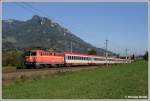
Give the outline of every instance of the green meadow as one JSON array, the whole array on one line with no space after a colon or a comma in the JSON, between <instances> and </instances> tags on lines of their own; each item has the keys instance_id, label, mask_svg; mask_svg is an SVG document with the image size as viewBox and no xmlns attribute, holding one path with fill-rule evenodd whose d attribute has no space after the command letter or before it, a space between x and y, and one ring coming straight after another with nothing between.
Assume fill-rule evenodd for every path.
<instances>
[{"instance_id":1,"label":"green meadow","mask_svg":"<svg viewBox=\"0 0 150 101\"><path fill-rule=\"evenodd\" d=\"M7 85L3 85L2 90L2 95L3 99L55 99L53 98L60 99L67 99L65 98L72 99L126 99L126 96L148 96L148 62L144 61L137 61L139 62L134 62L130 64L125 64L111 65L107 67L105 66L98 66L100 67L94 70L85 70L77 72L69 72L51 75L40 77L33 78L29 79L21 79L16 81L15 83Z\"/></svg>"}]
</instances>

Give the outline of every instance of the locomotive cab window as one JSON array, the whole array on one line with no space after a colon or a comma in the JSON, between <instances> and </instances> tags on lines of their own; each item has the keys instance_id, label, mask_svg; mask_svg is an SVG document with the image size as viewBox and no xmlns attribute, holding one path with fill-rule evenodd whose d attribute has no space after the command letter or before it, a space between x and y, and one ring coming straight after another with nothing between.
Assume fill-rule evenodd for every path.
<instances>
[{"instance_id":1,"label":"locomotive cab window","mask_svg":"<svg viewBox=\"0 0 150 101\"><path fill-rule=\"evenodd\" d=\"M31 55L32 56L36 56L36 52L31 52L30 56Z\"/></svg>"},{"instance_id":2,"label":"locomotive cab window","mask_svg":"<svg viewBox=\"0 0 150 101\"><path fill-rule=\"evenodd\" d=\"M27 56L30 56L30 51L28 51L24 54Z\"/></svg>"}]
</instances>

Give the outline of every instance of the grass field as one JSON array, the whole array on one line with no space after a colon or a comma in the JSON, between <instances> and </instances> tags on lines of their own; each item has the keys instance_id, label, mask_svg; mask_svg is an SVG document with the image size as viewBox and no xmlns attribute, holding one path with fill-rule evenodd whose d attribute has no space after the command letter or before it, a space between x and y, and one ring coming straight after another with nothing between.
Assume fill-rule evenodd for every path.
<instances>
[{"instance_id":1,"label":"grass field","mask_svg":"<svg viewBox=\"0 0 150 101\"><path fill-rule=\"evenodd\" d=\"M26 98L26 99L35 98L47 99L54 98L74 98L72 99L81 98L79 99L85 98L90 99L90 98L94 99L101 98L107 99L111 98L111 99L115 98L116 99L120 98L122 99L127 98L124 96L147 96L148 94L148 66L147 62L143 61L139 61L131 64L112 65L108 67L101 66L101 67L95 70L88 71L70 72L52 75L45 77L41 77L33 78L29 80L20 80L13 84L9 85L3 85L2 90L2 94L4 99L7 98L12 98L10 99L17 98L21 99Z\"/></svg>"}]
</instances>

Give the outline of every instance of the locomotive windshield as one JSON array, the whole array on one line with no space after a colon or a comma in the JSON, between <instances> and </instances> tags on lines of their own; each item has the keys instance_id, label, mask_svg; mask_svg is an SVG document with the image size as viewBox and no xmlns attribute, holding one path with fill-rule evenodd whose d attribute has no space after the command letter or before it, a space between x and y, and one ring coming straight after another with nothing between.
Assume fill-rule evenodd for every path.
<instances>
[{"instance_id":1,"label":"locomotive windshield","mask_svg":"<svg viewBox=\"0 0 150 101\"><path fill-rule=\"evenodd\" d=\"M30 52L31 57L32 56L36 56L36 52Z\"/></svg>"},{"instance_id":2,"label":"locomotive windshield","mask_svg":"<svg viewBox=\"0 0 150 101\"><path fill-rule=\"evenodd\" d=\"M25 54L26 56L30 56L30 51L26 51Z\"/></svg>"},{"instance_id":3,"label":"locomotive windshield","mask_svg":"<svg viewBox=\"0 0 150 101\"><path fill-rule=\"evenodd\" d=\"M36 56L36 52L28 51L27 53L26 51L26 56Z\"/></svg>"}]
</instances>

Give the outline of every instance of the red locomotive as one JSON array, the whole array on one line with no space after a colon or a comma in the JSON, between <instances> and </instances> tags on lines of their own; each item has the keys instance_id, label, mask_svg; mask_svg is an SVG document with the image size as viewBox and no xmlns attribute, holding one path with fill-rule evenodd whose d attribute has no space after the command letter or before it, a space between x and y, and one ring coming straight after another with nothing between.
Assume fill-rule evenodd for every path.
<instances>
[{"instance_id":1,"label":"red locomotive","mask_svg":"<svg viewBox=\"0 0 150 101\"><path fill-rule=\"evenodd\" d=\"M26 67L35 67L33 68L45 67L49 66L49 67L53 65L55 65L60 66L64 64L64 54L62 53L54 52L50 52L42 50L31 50L31 52L30 50L25 58L25 63Z\"/></svg>"},{"instance_id":2,"label":"red locomotive","mask_svg":"<svg viewBox=\"0 0 150 101\"><path fill-rule=\"evenodd\" d=\"M45 67L58 66L56 67L64 66L81 65L91 65L106 64L106 63L109 64L126 63L130 62L129 60L127 61L126 59L122 59L114 57L107 57L107 58L104 56L89 55L85 54L81 54L69 52L62 52L64 53L57 52L53 52L42 50L30 50L27 54L25 58L25 64L27 68L40 68Z\"/></svg>"}]
</instances>

